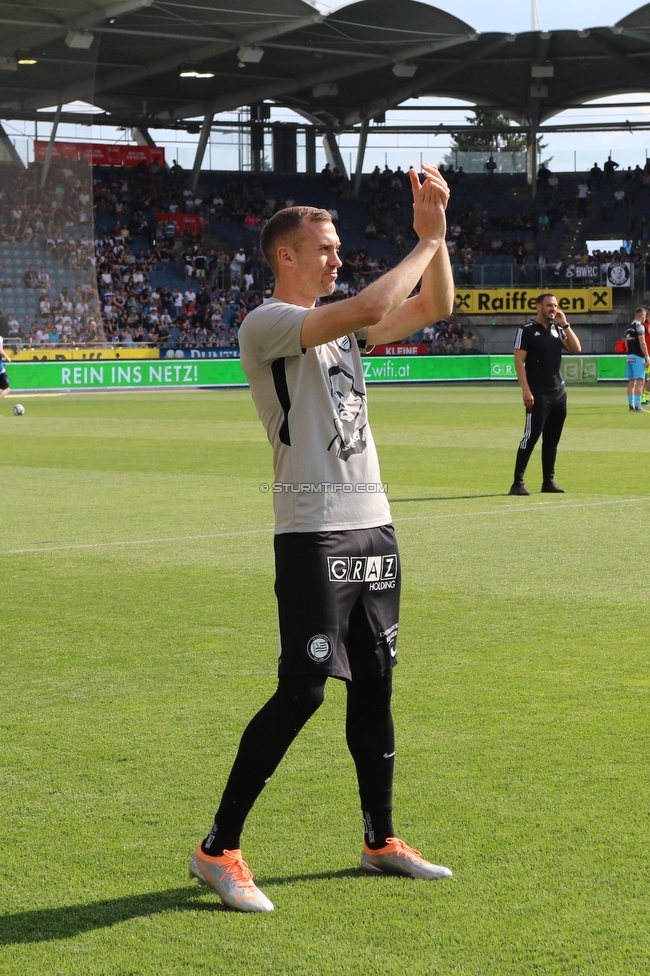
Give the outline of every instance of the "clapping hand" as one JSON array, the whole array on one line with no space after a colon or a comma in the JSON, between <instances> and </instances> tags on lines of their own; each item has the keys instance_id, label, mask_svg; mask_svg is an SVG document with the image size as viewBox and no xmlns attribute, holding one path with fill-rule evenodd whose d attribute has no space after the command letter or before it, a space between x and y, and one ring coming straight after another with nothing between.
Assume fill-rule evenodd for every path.
<instances>
[{"instance_id":1,"label":"clapping hand","mask_svg":"<svg viewBox=\"0 0 650 976\"><path fill-rule=\"evenodd\" d=\"M423 164L424 181L421 185L417 172L412 167L409 172L414 201L413 205L414 213L413 226L420 240L427 239L444 240L446 232L446 223L445 212L450 194L449 187L437 168L434 164Z\"/></svg>"}]
</instances>

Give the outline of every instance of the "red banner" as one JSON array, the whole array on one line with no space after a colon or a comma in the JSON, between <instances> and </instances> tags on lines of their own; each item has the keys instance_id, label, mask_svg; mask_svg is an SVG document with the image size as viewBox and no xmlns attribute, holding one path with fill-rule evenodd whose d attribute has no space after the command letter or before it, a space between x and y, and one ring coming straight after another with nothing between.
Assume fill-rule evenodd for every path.
<instances>
[{"instance_id":1,"label":"red banner","mask_svg":"<svg viewBox=\"0 0 650 976\"><path fill-rule=\"evenodd\" d=\"M371 349L369 354L384 356L405 356L426 355L430 353L428 346L422 343L417 344L413 343L398 343L400 344L382 345L376 345Z\"/></svg>"},{"instance_id":2,"label":"red banner","mask_svg":"<svg viewBox=\"0 0 650 976\"><path fill-rule=\"evenodd\" d=\"M181 236L188 227L196 236L201 236L201 223L200 216L196 214L162 213L155 213L156 231L157 236L161 236L161 226L171 221L176 224L175 236Z\"/></svg>"},{"instance_id":3,"label":"red banner","mask_svg":"<svg viewBox=\"0 0 650 976\"><path fill-rule=\"evenodd\" d=\"M65 158L76 160L83 159L96 165L136 167L144 159L149 167L155 158L163 167L165 163L165 151L163 147L149 146L133 146L68 142L55 142L53 146L52 155L53 160ZM36 162L44 162L47 153L48 141L35 141L34 148Z\"/></svg>"}]
</instances>

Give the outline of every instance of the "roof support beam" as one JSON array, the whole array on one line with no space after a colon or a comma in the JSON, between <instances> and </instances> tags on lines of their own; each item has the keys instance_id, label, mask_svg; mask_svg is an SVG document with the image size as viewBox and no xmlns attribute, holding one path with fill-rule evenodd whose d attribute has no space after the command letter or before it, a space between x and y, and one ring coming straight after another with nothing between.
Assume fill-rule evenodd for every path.
<instances>
[{"instance_id":1,"label":"roof support beam","mask_svg":"<svg viewBox=\"0 0 650 976\"><path fill-rule=\"evenodd\" d=\"M384 96L369 103L345 118L345 125L353 124L382 113L397 106L401 102L411 97L424 89L428 89L449 78L468 67L484 59L514 38L512 35L501 35L498 39L478 49L473 48L471 53L460 59L452 64L423 76L418 79L414 78L407 83L394 89L389 96Z\"/></svg>"},{"instance_id":2,"label":"roof support beam","mask_svg":"<svg viewBox=\"0 0 650 976\"><path fill-rule=\"evenodd\" d=\"M24 163L11 142L3 126L0 123L0 163L13 163L17 165L23 170L25 168Z\"/></svg>"},{"instance_id":3,"label":"roof support beam","mask_svg":"<svg viewBox=\"0 0 650 976\"><path fill-rule=\"evenodd\" d=\"M550 32L539 32L538 39L536 57L539 62L544 62L548 60L548 55L551 36Z\"/></svg>"},{"instance_id":4,"label":"roof support beam","mask_svg":"<svg viewBox=\"0 0 650 976\"><path fill-rule=\"evenodd\" d=\"M144 146L155 147L156 144L150 134L147 128L143 126L144 127L133 127L131 130L131 138L140 146Z\"/></svg>"},{"instance_id":5,"label":"roof support beam","mask_svg":"<svg viewBox=\"0 0 650 976\"><path fill-rule=\"evenodd\" d=\"M191 123L183 121L161 121L148 118L136 119L131 115L119 114L112 115L83 113L69 113L62 112L60 122L69 124L120 127L133 130L135 121L142 132L150 127L158 130L185 131ZM369 126L369 134L397 134L402 133L429 134L433 131L444 134L465 131L485 135L499 133L523 133L528 131L529 125L527 121L515 128L507 129L500 127L482 127L454 124L442 124L433 128L429 125L419 124L411 125L405 124ZM646 131L650 129L650 118L642 121L624 121L592 123L587 122L556 125L543 125L538 131L539 135L556 132ZM24 113L1 110L3 120L54 122L55 112ZM333 123L315 118L303 127L308 131L314 130L322 133L332 128ZM250 122L213 119L213 130L227 127L238 128L249 126ZM360 133L360 126L347 126L336 131L350 133ZM641 106L645 103L632 103Z\"/></svg>"},{"instance_id":6,"label":"roof support beam","mask_svg":"<svg viewBox=\"0 0 650 976\"><path fill-rule=\"evenodd\" d=\"M62 102L59 101L55 114L42 171L41 176L41 189L45 186L49 172L53 150L61 114Z\"/></svg>"},{"instance_id":7,"label":"roof support beam","mask_svg":"<svg viewBox=\"0 0 650 976\"><path fill-rule=\"evenodd\" d=\"M131 138L135 141L137 145L155 147L156 143L149 132L147 126L131 127ZM169 168L169 165L165 160L164 166L165 170Z\"/></svg>"},{"instance_id":8,"label":"roof support beam","mask_svg":"<svg viewBox=\"0 0 650 976\"><path fill-rule=\"evenodd\" d=\"M103 7L81 14L66 21L56 18L52 14L51 26L44 22L36 22L26 33L8 38L0 42L0 55L12 54L17 50L31 50L40 45L65 36L69 30L87 30L104 21L113 18L150 6L153 0L123 0L108 7ZM20 23L29 27L29 19L23 18ZM46 11L40 10L41 17ZM6 17L3 22L10 22ZM34 27L41 28L34 31Z\"/></svg>"},{"instance_id":9,"label":"roof support beam","mask_svg":"<svg viewBox=\"0 0 650 976\"><path fill-rule=\"evenodd\" d=\"M369 118L362 123L359 138L355 171L354 178L354 193L355 199L359 195L365 152L366 148L369 124Z\"/></svg>"},{"instance_id":10,"label":"roof support beam","mask_svg":"<svg viewBox=\"0 0 650 976\"><path fill-rule=\"evenodd\" d=\"M127 69L141 66L139 62L102 61L101 59L96 60L94 57L79 58L75 57L73 65L75 69L86 66L90 70L94 71L98 67L102 68ZM60 57L45 55L38 53L38 63L41 65L63 65L70 69L71 63L70 58ZM0 17L0 24L3 22Z\"/></svg>"},{"instance_id":11,"label":"roof support beam","mask_svg":"<svg viewBox=\"0 0 650 976\"><path fill-rule=\"evenodd\" d=\"M630 72L641 80L644 88L648 89L650 81L650 72L639 66L616 44L608 38L606 38L599 29L590 31L590 36L597 45L607 54L612 58L624 65Z\"/></svg>"},{"instance_id":12,"label":"roof support beam","mask_svg":"<svg viewBox=\"0 0 650 976\"><path fill-rule=\"evenodd\" d=\"M308 126L305 130L306 162L306 172L311 175L316 173L316 132L314 126Z\"/></svg>"},{"instance_id":13,"label":"roof support beam","mask_svg":"<svg viewBox=\"0 0 650 976\"><path fill-rule=\"evenodd\" d=\"M198 185L202 163L210 135L214 114L213 104L210 102L206 109L198 143L194 162L191 188L193 193L196 193Z\"/></svg>"},{"instance_id":14,"label":"roof support beam","mask_svg":"<svg viewBox=\"0 0 650 976\"><path fill-rule=\"evenodd\" d=\"M332 169L337 168L342 176L347 180L348 176L334 132L327 132L323 138L323 143L327 160Z\"/></svg>"},{"instance_id":15,"label":"roof support beam","mask_svg":"<svg viewBox=\"0 0 650 976\"><path fill-rule=\"evenodd\" d=\"M538 154L538 130L540 115L540 100L536 98L531 98L529 104L528 120L529 124L526 143L526 153L527 181L531 189L531 199L534 200L536 196L537 184ZM539 32L536 51L536 58L538 62L546 62L549 57L551 34L546 32Z\"/></svg>"},{"instance_id":16,"label":"roof support beam","mask_svg":"<svg viewBox=\"0 0 650 976\"><path fill-rule=\"evenodd\" d=\"M303 118L313 126L318 126L327 128L336 124L336 119L330 115L327 119L313 113L304 104L292 99L288 99L283 105L278 107L288 108ZM278 105L277 101L275 104Z\"/></svg>"},{"instance_id":17,"label":"roof support beam","mask_svg":"<svg viewBox=\"0 0 650 976\"><path fill-rule=\"evenodd\" d=\"M527 151L527 181L531 188L531 197L534 201L536 195L537 173L537 143L539 116L539 103L533 103L531 106L527 136L526 153Z\"/></svg>"},{"instance_id":18,"label":"roof support beam","mask_svg":"<svg viewBox=\"0 0 650 976\"><path fill-rule=\"evenodd\" d=\"M215 111L227 111L243 105L270 98L274 98L327 82L340 81L369 70L391 64L406 57L403 48L391 51L370 65L367 59L360 61L350 58L348 64L330 67L289 80L282 79L276 84L270 83L260 84L256 78L251 88L228 93L217 99ZM416 53L411 52L409 56L428 54L447 48L464 44L475 39L476 34L459 36L429 43L418 48ZM184 117L191 117L192 113L197 114L194 106L188 105L183 108ZM183 117L175 110L174 118ZM363 121L359 117L355 122Z\"/></svg>"},{"instance_id":19,"label":"roof support beam","mask_svg":"<svg viewBox=\"0 0 650 976\"><path fill-rule=\"evenodd\" d=\"M88 97L134 82L149 76L155 76L170 70L177 70L180 54L176 51L165 57L138 67L98 76L80 83L73 84L63 92L65 102ZM320 13L314 11L313 15L284 21L272 25L226 41L213 42L183 52L183 61L199 63L224 54L241 46L253 46L271 38L300 29L323 19ZM25 108L41 108L47 104L47 97L36 96L26 102ZM244 98L241 104L262 100L268 96L264 93L261 97L250 99ZM201 114L200 108L194 114ZM270 85L266 81L265 89Z\"/></svg>"},{"instance_id":20,"label":"roof support beam","mask_svg":"<svg viewBox=\"0 0 650 976\"><path fill-rule=\"evenodd\" d=\"M615 33L620 36L621 34L624 36L633 38L641 41L647 45L650 44L650 36L647 32L626 28L622 29L619 33L618 29Z\"/></svg>"}]
</instances>

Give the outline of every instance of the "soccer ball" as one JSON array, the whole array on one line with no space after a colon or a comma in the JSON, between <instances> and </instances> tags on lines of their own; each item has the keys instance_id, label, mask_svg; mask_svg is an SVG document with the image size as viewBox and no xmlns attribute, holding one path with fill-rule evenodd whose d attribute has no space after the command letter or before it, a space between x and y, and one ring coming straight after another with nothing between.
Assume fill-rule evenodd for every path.
<instances>
[{"instance_id":1,"label":"soccer ball","mask_svg":"<svg viewBox=\"0 0 650 976\"><path fill-rule=\"evenodd\" d=\"M13 413L18 416L23 415L25 412L25 408L20 404L15 404L13 408Z\"/></svg>"}]
</instances>

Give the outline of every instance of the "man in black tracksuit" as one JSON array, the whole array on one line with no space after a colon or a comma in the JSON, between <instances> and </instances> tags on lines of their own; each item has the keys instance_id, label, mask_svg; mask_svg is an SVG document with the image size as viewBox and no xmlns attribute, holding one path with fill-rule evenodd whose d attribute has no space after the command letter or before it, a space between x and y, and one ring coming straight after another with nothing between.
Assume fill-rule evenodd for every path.
<instances>
[{"instance_id":1,"label":"man in black tracksuit","mask_svg":"<svg viewBox=\"0 0 650 976\"><path fill-rule=\"evenodd\" d=\"M530 456L539 437L543 434L542 445L543 492L560 493L564 491L554 483L556 453L566 416L566 394L564 382L560 374L562 350L575 354L581 351L580 341L569 325L554 296L548 292L537 297L535 319L517 331L514 346L515 367L526 410L526 426L517 454L513 484L509 495L530 495L524 484L524 476Z\"/></svg>"}]
</instances>

